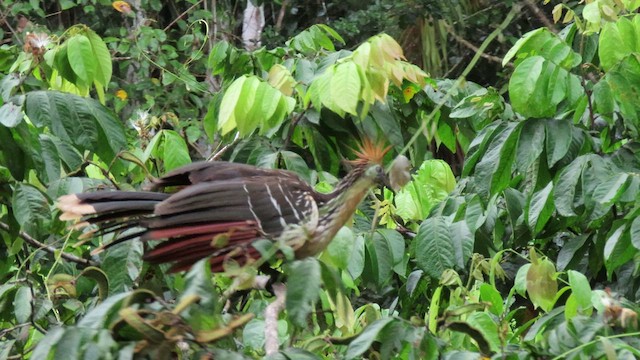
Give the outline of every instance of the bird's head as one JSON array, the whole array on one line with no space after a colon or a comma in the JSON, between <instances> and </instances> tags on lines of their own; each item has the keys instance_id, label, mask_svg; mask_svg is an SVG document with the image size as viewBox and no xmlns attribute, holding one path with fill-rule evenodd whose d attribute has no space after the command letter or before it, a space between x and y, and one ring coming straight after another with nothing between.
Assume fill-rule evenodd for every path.
<instances>
[{"instance_id":1,"label":"bird's head","mask_svg":"<svg viewBox=\"0 0 640 360\"><path fill-rule=\"evenodd\" d=\"M362 178L369 180L375 184L389 186L389 179L385 172L383 165L383 159L386 153L390 150L391 146L386 147L381 143L375 143L369 139L365 138L360 146L358 150L353 150L356 156L355 160L349 161L354 167L362 170Z\"/></svg>"}]
</instances>

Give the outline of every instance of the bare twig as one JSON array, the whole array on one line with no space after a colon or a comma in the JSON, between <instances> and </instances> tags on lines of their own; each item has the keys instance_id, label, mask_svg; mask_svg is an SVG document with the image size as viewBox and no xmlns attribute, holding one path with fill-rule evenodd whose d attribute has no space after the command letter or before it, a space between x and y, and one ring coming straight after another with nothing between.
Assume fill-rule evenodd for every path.
<instances>
[{"instance_id":1,"label":"bare twig","mask_svg":"<svg viewBox=\"0 0 640 360\"><path fill-rule=\"evenodd\" d=\"M77 257L77 256L63 252L50 245L47 245L37 240L25 232L21 230L18 232L18 236L28 243L38 248L54 255L59 252L61 257L69 261L77 263L84 266L91 266L96 264L89 260ZM10 233L10 226L4 222L0 222L0 229L4 230L8 233Z\"/></svg>"},{"instance_id":2,"label":"bare twig","mask_svg":"<svg viewBox=\"0 0 640 360\"><path fill-rule=\"evenodd\" d=\"M227 144L224 146L219 150L212 154L211 155L207 160L208 161L215 161L219 159L229 148L233 146L239 142L240 138L239 133L236 133L234 139L231 143Z\"/></svg>"},{"instance_id":3,"label":"bare twig","mask_svg":"<svg viewBox=\"0 0 640 360\"><path fill-rule=\"evenodd\" d=\"M286 149L291 141L291 139L293 136L295 128L298 123L302 118L306 112L307 110L308 109L303 109L292 121L288 134L287 138L285 139L285 143L283 144L282 149Z\"/></svg>"},{"instance_id":4,"label":"bare twig","mask_svg":"<svg viewBox=\"0 0 640 360\"><path fill-rule=\"evenodd\" d=\"M286 286L281 283L273 284L273 290L276 297L276 300L265 308L264 314L265 320L264 330L265 334L265 352L267 356L277 353L279 351L278 332L277 326L278 316L284 307L286 296Z\"/></svg>"},{"instance_id":5,"label":"bare twig","mask_svg":"<svg viewBox=\"0 0 640 360\"><path fill-rule=\"evenodd\" d=\"M523 0L524 3L540 21L541 22L551 31L555 33L559 32L556 28L554 23L546 16L544 12L542 12L534 0Z\"/></svg>"},{"instance_id":6,"label":"bare twig","mask_svg":"<svg viewBox=\"0 0 640 360\"><path fill-rule=\"evenodd\" d=\"M170 28L178 21L182 18L188 13L196 7L200 5L203 1L204 0L201 0L196 3L183 12L170 23L163 29L163 32L165 32Z\"/></svg>"},{"instance_id":7,"label":"bare twig","mask_svg":"<svg viewBox=\"0 0 640 360\"><path fill-rule=\"evenodd\" d=\"M473 51L473 52L478 53L481 57L493 62L501 64L503 59L499 57L482 52L479 48L467 40L463 38L456 33L450 25L446 24L445 25L448 33L459 43ZM506 67L513 67L513 65L510 61L509 63L505 64Z\"/></svg>"},{"instance_id":8,"label":"bare twig","mask_svg":"<svg viewBox=\"0 0 640 360\"><path fill-rule=\"evenodd\" d=\"M280 31L282 27L282 25L286 11L287 5L288 7L289 0L283 0L281 6L276 22L275 27L276 31Z\"/></svg>"}]
</instances>

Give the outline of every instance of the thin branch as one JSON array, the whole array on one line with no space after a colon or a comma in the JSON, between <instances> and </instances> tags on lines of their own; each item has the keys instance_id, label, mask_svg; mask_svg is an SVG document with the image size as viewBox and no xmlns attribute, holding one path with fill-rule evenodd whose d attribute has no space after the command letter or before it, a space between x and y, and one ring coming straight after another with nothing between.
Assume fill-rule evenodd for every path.
<instances>
[{"instance_id":1,"label":"thin branch","mask_svg":"<svg viewBox=\"0 0 640 360\"><path fill-rule=\"evenodd\" d=\"M555 33L559 32L556 28L554 23L548 18L544 12L542 12L534 0L524 0L524 3L540 21L541 22L551 31Z\"/></svg>"},{"instance_id":2,"label":"thin branch","mask_svg":"<svg viewBox=\"0 0 640 360\"><path fill-rule=\"evenodd\" d=\"M482 52L479 48L467 40L458 35L449 24L445 24L447 31L457 42L473 51L475 53L479 53L481 57L493 62L501 64L503 59L499 57ZM505 64L506 67L513 67L513 65L510 61L509 63Z\"/></svg>"},{"instance_id":3,"label":"thin branch","mask_svg":"<svg viewBox=\"0 0 640 360\"><path fill-rule=\"evenodd\" d=\"M286 149L291 141L291 139L293 136L295 128L298 123L302 118L306 112L308 110L305 108L294 118L292 122L286 139L285 138L285 143L283 144L282 149Z\"/></svg>"},{"instance_id":4,"label":"thin branch","mask_svg":"<svg viewBox=\"0 0 640 360\"><path fill-rule=\"evenodd\" d=\"M267 356L277 353L279 350L277 322L279 314L284 308L286 297L286 286L281 283L273 284L273 289L276 297L275 301L267 306L264 311L265 323L264 329L265 341L265 352Z\"/></svg>"},{"instance_id":5,"label":"thin branch","mask_svg":"<svg viewBox=\"0 0 640 360\"><path fill-rule=\"evenodd\" d=\"M91 266L96 264L89 260L77 257L77 256L63 252L50 245L47 245L37 240L25 232L21 230L18 232L18 236L31 245L54 255L60 251L60 256L66 260L77 263L84 266ZM10 226L4 222L0 222L0 229L4 230L8 233L10 233Z\"/></svg>"},{"instance_id":6,"label":"thin branch","mask_svg":"<svg viewBox=\"0 0 640 360\"><path fill-rule=\"evenodd\" d=\"M163 29L163 32L165 32L170 28L178 21L182 18L188 13L196 7L200 5L203 1L204 0L201 0L196 3L183 12L177 17L169 24Z\"/></svg>"},{"instance_id":7,"label":"thin branch","mask_svg":"<svg viewBox=\"0 0 640 360\"><path fill-rule=\"evenodd\" d=\"M276 31L280 31L282 27L283 21L286 13L286 9L288 5L289 1L290 0L283 0L282 3L276 22L275 27Z\"/></svg>"},{"instance_id":8,"label":"thin branch","mask_svg":"<svg viewBox=\"0 0 640 360\"><path fill-rule=\"evenodd\" d=\"M219 150L211 155L207 160L208 161L215 161L219 159L229 148L233 146L238 143L240 139L239 132L237 132L233 141L230 143L224 146Z\"/></svg>"}]
</instances>

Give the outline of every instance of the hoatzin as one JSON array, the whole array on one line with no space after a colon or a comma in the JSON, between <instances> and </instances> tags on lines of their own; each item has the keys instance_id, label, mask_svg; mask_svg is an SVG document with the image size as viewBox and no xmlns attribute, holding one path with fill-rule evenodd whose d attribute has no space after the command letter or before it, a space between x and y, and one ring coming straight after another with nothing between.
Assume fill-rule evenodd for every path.
<instances>
[{"instance_id":1,"label":"hoatzin","mask_svg":"<svg viewBox=\"0 0 640 360\"><path fill-rule=\"evenodd\" d=\"M259 168L249 165L224 162L204 162L194 163L172 171L153 181L153 191L102 191L67 195L58 198L58 206L63 212L61 220L81 219L74 227L93 225L93 233L97 235L118 232L120 237L101 248L139 237L142 241L161 240L154 248L144 254L144 260L153 263L174 263L169 271L183 271L199 260L208 257L213 271L222 271L226 260L233 259L241 265L261 257L260 252L251 245L257 238L283 242L294 250L297 258L313 256L325 249L339 229L348 221L361 201L375 184L387 183L381 162L386 150L366 140L352 163L352 170L338 183L333 192L326 194L317 192L291 171ZM178 191L172 194L155 191L169 187L178 187Z\"/></svg>"}]
</instances>

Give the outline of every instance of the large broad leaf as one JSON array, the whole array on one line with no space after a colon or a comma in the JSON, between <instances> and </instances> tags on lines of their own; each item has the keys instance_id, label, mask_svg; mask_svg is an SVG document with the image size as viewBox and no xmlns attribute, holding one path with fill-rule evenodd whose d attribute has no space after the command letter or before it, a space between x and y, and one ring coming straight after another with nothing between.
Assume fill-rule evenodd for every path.
<instances>
[{"instance_id":1,"label":"large broad leaf","mask_svg":"<svg viewBox=\"0 0 640 360\"><path fill-rule=\"evenodd\" d=\"M547 162L548 166L552 167L561 159L566 155L569 150L572 140L572 124L567 120L549 120L546 124L546 140Z\"/></svg>"},{"instance_id":2,"label":"large broad leaf","mask_svg":"<svg viewBox=\"0 0 640 360\"><path fill-rule=\"evenodd\" d=\"M94 60L96 64L95 71L95 81L97 82L106 88L108 86L111 79L112 71L112 63L111 56L105 43L96 33L89 29L87 29L85 34L91 45Z\"/></svg>"},{"instance_id":3,"label":"large broad leaf","mask_svg":"<svg viewBox=\"0 0 640 360\"><path fill-rule=\"evenodd\" d=\"M502 65L506 65L515 55L519 59L525 59L532 56L540 56L543 58L563 67L568 70L580 64L581 62L581 56L572 50L571 46L562 39L545 28L540 28L529 32L521 37L507 53L504 57ZM520 62L516 61L516 66Z\"/></svg>"},{"instance_id":4,"label":"large broad leaf","mask_svg":"<svg viewBox=\"0 0 640 360\"><path fill-rule=\"evenodd\" d=\"M614 271L624 264L632 259L639 252L632 247L629 233L626 229L626 225L621 225L609 235L606 241L604 249L604 254L605 266L607 271L607 275L610 281Z\"/></svg>"},{"instance_id":5,"label":"large broad leaf","mask_svg":"<svg viewBox=\"0 0 640 360\"><path fill-rule=\"evenodd\" d=\"M439 279L444 270L451 268L455 265L455 250L453 246L447 220L442 217L433 217L425 220L421 225L415 239L415 256L418 266L433 278Z\"/></svg>"},{"instance_id":6,"label":"large broad leaf","mask_svg":"<svg viewBox=\"0 0 640 360\"><path fill-rule=\"evenodd\" d=\"M223 135L228 133L237 128L241 136L247 136L258 128L261 134L268 134L273 129L277 129L282 123L286 116L292 112L295 106L295 99L284 94L258 77L243 75L234 81L226 91L221 101L217 126Z\"/></svg>"},{"instance_id":7,"label":"large broad leaf","mask_svg":"<svg viewBox=\"0 0 640 360\"><path fill-rule=\"evenodd\" d=\"M345 358L348 359L352 359L356 358L360 356L366 351L370 348L373 343L377 338L379 333L390 323L395 319L392 318L386 318L377 320L366 327L365 330L360 333L357 338L352 341L349 345Z\"/></svg>"},{"instance_id":8,"label":"large broad leaf","mask_svg":"<svg viewBox=\"0 0 640 360\"><path fill-rule=\"evenodd\" d=\"M524 172L537 160L544 149L545 131L546 127L545 121L533 119L525 121L520 134L516 154L516 164L519 171Z\"/></svg>"},{"instance_id":9,"label":"large broad leaf","mask_svg":"<svg viewBox=\"0 0 640 360\"><path fill-rule=\"evenodd\" d=\"M479 193L486 198L505 189L508 185L511 179L512 170L516 153L516 148L520 127L518 123L505 123L504 127L499 128L501 131L494 137L487 149L476 166L475 175Z\"/></svg>"},{"instance_id":10,"label":"large broad leaf","mask_svg":"<svg viewBox=\"0 0 640 360\"><path fill-rule=\"evenodd\" d=\"M333 106L329 106L330 109L334 106L347 113L354 115L356 115L357 105L360 98L361 85L356 63L351 62L344 62L336 65L330 84L331 102Z\"/></svg>"},{"instance_id":11,"label":"large broad leaf","mask_svg":"<svg viewBox=\"0 0 640 360\"><path fill-rule=\"evenodd\" d=\"M137 280L142 268L142 259L143 247L141 241L137 240L130 240L108 249L102 263L102 270L107 274L109 281L109 293L118 293L123 291L132 289L135 281Z\"/></svg>"},{"instance_id":12,"label":"large broad leaf","mask_svg":"<svg viewBox=\"0 0 640 360\"><path fill-rule=\"evenodd\" d=\"M527 117L541 118L554 116L558 106L564 99L572 103L581 97L584 92L580 86L580 79L563 68L539 56L534 56L526 59L517 66L509 81L509 93L514 110Z\"/></svg>"},{"instance_id":13,"label":"large broad leaf","mask_svg":"<svg viewBox=\"0 0 640 360\"><path fill-rule=\"evenodd\" d=\"M176 132L172 130L162 130L163 134L163 158L165 170L168 171L187 164L191 163L191 159L189 153L185 140Z\"/></svg>"},{"instance_id":14,"label":"large broad leaf","mask_svg":"<svg viewBox=\"0 0 640 360\"><path fill-rule=\"evenodd\" d=\"M394 198L396 206L396 214L407 220L421 220L425 218L433 207L441 201L452 191L455 186L455 178L448 164L441 160L427 160L422 164L411 182L403 187Z\"/></svg>"},{"instance_id":15,"label":"large broad leaf","mask_svg":"<svg viewBox=\"0 0 640 360\"><path fill-rule=\"evenodd\" d=\"M640 131L640 105L637 100L637 96L640 92L640 54L635 53L622 59L605 75L604 79L609 85L615 100L624 119L625 126L637 133Z\"/></svg>"},{"instance_id":16,"label":"large broad leaf","mask_svg":"<svg viewBox=\"0 0 640 360\"><path fill-rule=\"evenodd\" d=\"M71 94L53 91L34 91L26 94L26 114L37 127L47 126L55 136L65 142L71 143L82 152L86 150L95 151L106 162L110 162L117 153L126 147L126 142L123 125L112 112L95 100Z\"/></svg>"},{"instance_id":17,"label":"large broad leaf","mask_svg":"<svg viewBox=\"0 0 640 360\"><path fill-rule=\"evenodd\" d=\"M289 276L287 284L286 307L289 317L293 323L301 327L305 327L308 315L312 310L320 292L321 278L321 269L319 264L315 258L306 258L308 259L296 261L292 263L288 272Z\"/></svg>"},{"instance_id":18,"label":"large broad leaf","mask_svg":"<svg viewBox=\"0 0 640 360\"><path fill-rule=\"evenodd\" d=\"M553 190L553 183L549 182L546 187L533 194L526 212L527 216L527 222L531 231L534 236L541 232L553 213L554 210L552 188Z\"/></svg>"},{"instance_id":19,"label":"large broad leaf","mask_svg":"<svg viewBox=\"0 0 640 360\"><path fill-rule=\"evenodd\" d=\"M567 217L576 215L574 209L574 200L578 184L582 173L588 161L588 156L582 156L577 158L570 164L561 171L557 178L554 188L554 202L556 209L560 215Z\"/></svg>"},{"instance_id":20,"label":"large broad leaf","mask_svg":"<svg viewBox=\"0 0 640 360\"><path fill-rule=\"evenodd\" d=\"M39 190L32 186L25 184L19 183L15 185L12 200L13 213L18 223L22 228L28 232L33 230L37 230L39 224L44 220L50 218L49 201Z\"/></svg>"},{"instance_id":21,"label":"large broad leaf","mask_svg":"<svg viewBox=\"0 0 640 360\"><path fill-rule=\"evenodd\" d=\"M98 65L93 50L91 41L84 34L76 34L67 41L67 55L70 66L74 72L83 83L83 84L87 86L94 82Z\"/></svg>"},{"instance_id":22,"label":"large broad leaf","mask_svg":"<svg viewBox=\"0 0 640 360\"><path fill-rule=\"evenodd\" d=\"M598 53L601 65L606 72L612 68L620 61L631 54L640 52L640 44L638 41L640 34L640 16L636 15L631 18L623 17L614 22L606 22L600 34L599 39Z\"/></svg>"}]
</instances>

